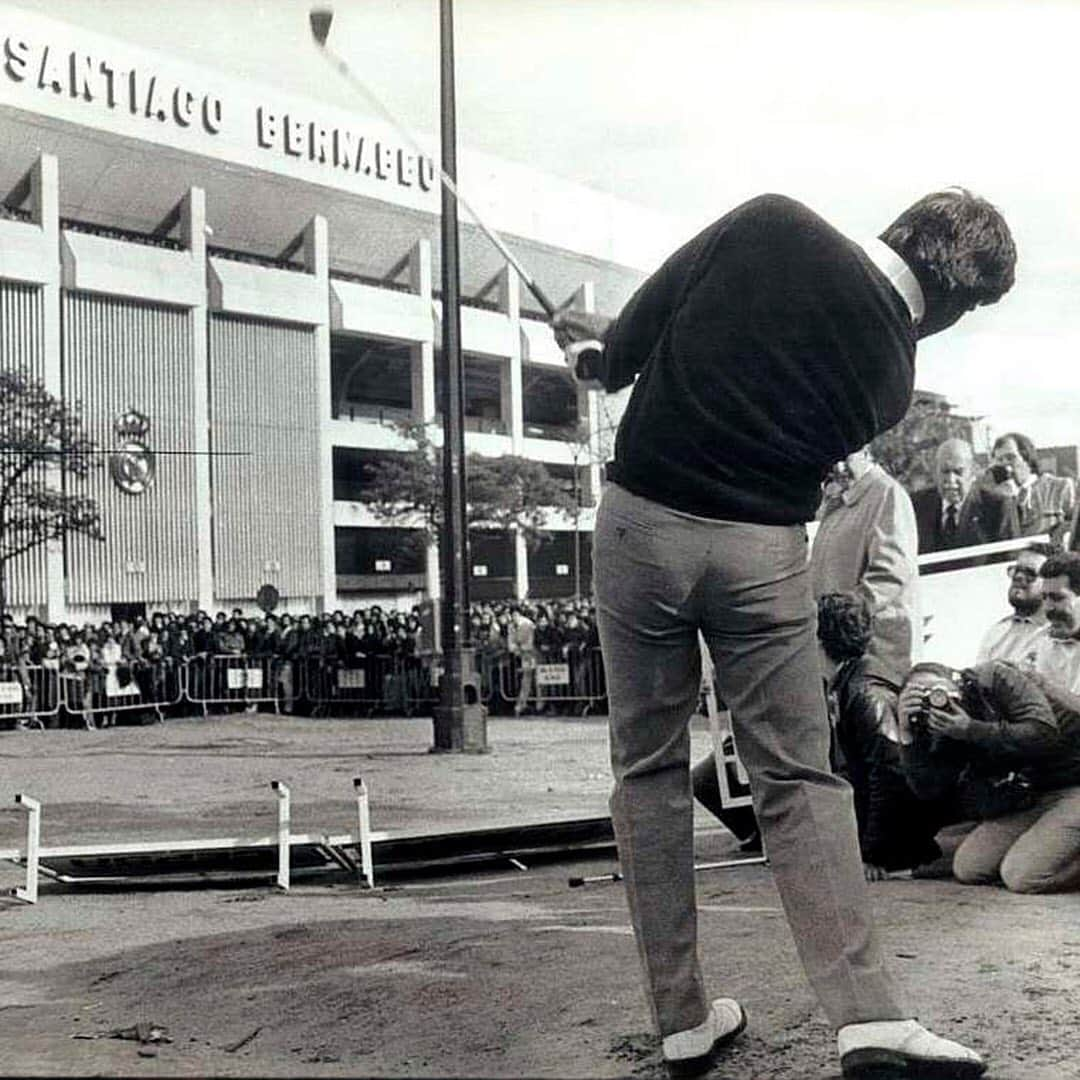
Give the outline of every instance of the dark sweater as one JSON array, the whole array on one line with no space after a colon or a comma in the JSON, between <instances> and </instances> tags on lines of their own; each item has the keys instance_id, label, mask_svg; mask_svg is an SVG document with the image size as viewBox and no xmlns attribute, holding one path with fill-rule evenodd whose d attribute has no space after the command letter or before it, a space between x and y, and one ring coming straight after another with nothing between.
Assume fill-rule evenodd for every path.
<instances>
[{"instance_id":1,"label":"dark sweater","mask_svg":"<svg viewBox=\"0 0 1080 1080\"><path fill-rule=\"evenodd\" d=\"M915 332L903 298L858 246L801 204L780 195L764 195L734 209L679 250L639 288L607 332L599 376L609 391L627 386L640 374L620 426L608 478L633 492L670 507L704 517L770 524L789 524L811 520L819 500L819 485L828 467L898 422L907 410L913 389Z\"/></svg>"}]
</instances>

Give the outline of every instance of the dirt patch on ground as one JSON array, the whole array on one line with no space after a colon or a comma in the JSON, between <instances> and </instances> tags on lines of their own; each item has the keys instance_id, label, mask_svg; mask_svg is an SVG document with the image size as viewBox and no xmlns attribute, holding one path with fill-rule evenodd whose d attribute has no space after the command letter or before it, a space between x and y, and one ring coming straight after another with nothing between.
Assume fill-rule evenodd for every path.
<instances>
[{"instance_id":1,"label":"dirt patch on ground","mask_svg":"<svg viewBox=\"0 0 1080 1080\"><path fill-rule=\"evenodd\" d=\"M650 1029L621 884L568 889L569 875L610 870L608 860L413 882L368 892L350 881L301 883L286 895L264 888L76 893L50 886L35 907L0 900L0 1073L9 1075L520 1077L663 1077L658 1044ZM58 827L91 835L123 823L125 834L181 830L185 808L200 806L199 829L223 820L248 828L264 814L264 770L299 762L291 782L309 793L312 822L340 812L349 822L349 776L358 761L367 761L372 789L387 795L385 817L444 828L443 808L455 803L461 821L495 805L503 819L536 820L524 808L571 806L579 817L600 813L607 785L603 727L579 724L507 727L505 743L486 759L430 758L419 744L430 732L327 721L308 723L240 718L209 725L132 729L61 747L46 736L18 736L34 744L3 743L20 790L47 787L46 805ZM875 906L891 965L922 1020L988 1055L992 1080L1068 1080L1079 1076L1080 909L1075 896L1025 897L943 881L889 881L874 886ZM802 977L768 869L757 866L699 876L702 959L709 988L744 1001L751 1024L712 1075L741 1080L835 1080L835 1042ZM697 834L701 860L733 854L727 834L715 829ZM18 884L18 870L4 865L0 885ZM104 778L103 809L88 790ZM18 821L4 821L16 841Z\"/></svg>"}]
</instances>

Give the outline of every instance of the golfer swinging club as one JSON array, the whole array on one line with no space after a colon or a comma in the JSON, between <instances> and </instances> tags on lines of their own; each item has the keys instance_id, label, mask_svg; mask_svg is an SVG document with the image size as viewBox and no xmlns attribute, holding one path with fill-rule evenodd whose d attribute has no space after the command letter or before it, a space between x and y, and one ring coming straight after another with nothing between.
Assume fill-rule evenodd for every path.
<instances>
[{"instance_id":1,"label":"golfer swinging club","mask_svg":"<svg viewBox=\"0 0 1080 1080\"><path fill-rule=\"evenodd\" d=\"M814 515L826 469L900 421L912 400L916 340L948 328L970 309L998 301L1014 283L1015 248L1007 224L993 206L964 190L926 195L875 239L857 245L803 205L777 194L758 197L731 211L681 248L639 288L614 322L561 309L552 320L562 347L597 338L601 346L576 356L576 376L612 392L637 381L619 429L594 536L595 593L610 703L613 823L645 981L667 1064L674 1074L700 1073L747 1022L736 1000L706 998L697 953L688 723L699 693L698 629L708 642L722 696L728 702L777 886L807 976L837 1033L844 1076L977 1078L986 1068L975 1052L923 1029L897 995L872 927L849 786L829 772L827 715L818 666L804 524Z\"/></svg>"}]
</instances>

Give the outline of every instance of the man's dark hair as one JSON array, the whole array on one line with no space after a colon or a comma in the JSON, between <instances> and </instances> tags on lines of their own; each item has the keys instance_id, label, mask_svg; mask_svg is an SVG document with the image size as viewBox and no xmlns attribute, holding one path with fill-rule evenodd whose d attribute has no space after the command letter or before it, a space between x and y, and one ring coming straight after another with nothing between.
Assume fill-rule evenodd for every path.
<instances>
[{"instance_id":1,"label":"man's dark hair","mask_svg":"<svg viewBox=\"0 0 1080 1080\"><path fill-rule=\"evenodd\" d=\"M1040 474L1040 465L1036 449L1032 440L1023 434L1015 432L1009 432L997 437L992 446L991 453L996 452L999 447L1008 440L1013 440L1020 456L1026 463L1033 473Z\"/></svg>"},{"instance_id":2,"label":"man's dark hair","mask_svg":"<svg viewBox=\"0 0 1080 1080\"><path fill-rule=\"evenodd\" d=\"M866 600L857 593L828 593L818 599L818 613L817 636L827 656L837 663L861 657L865 652L872 637L872 615Z\"/></svg>"},{"instance_id":3,"label":"man's dark hair","mask_svg":"<svg viewBox=\"0 0 1080 1080\"><path fill-rule=\"evenodd\" d=\"M918 674L932 674L951 681L955 681L957 671L947 665L935 662L924 661L913 665L904 677L903 686L907 686L910 681Z\"/></svg>"},{"instance_id":4,"label":"man's dark hair","mask_svg":"<svg viewBox=\"0 0 1080 1080\"><path fill-rule=\"evenodd\" d=\"M928 194L905 210L881 235L880 239L900 255L909 266L923 288L942 295L964 294L973 304L993 304L1013 286L1016 257L1015 245L1005 219L992 204L961 187Z\"/></svg>"},{"instance_id":5,"label":"man's dark hair","mask_svg":"<svg viewBox=\"0 0 1080 1080\"><path fill-rule=\"evenodd\" d=\"M1047 579L1058 577L1067 577L1070 589L1073 593L1080 594L1080 552L1067 551L1053 555L1044 562L1039 571L1040 578Z\"/></svg>"}]
</instances>

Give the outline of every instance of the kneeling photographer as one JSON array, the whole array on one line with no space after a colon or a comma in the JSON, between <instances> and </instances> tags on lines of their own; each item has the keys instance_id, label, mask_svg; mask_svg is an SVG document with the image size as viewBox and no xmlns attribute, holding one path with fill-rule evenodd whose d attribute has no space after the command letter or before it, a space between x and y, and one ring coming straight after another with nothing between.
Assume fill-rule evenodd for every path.
<instances>
[{"instance_id":1,"label":"kneeling photographer","mask_svg":"<svg viewBox=\"0 0 1080 1080\"><path fill-rule=\"evenodd\" d=\"M1004 661L992 661L960 672L938 664L917 664L907 675L899 699L901 751L910 786L923 799L952 798L956 820L975 819L979 824L963 839L954 857L954 876L968 885L1002 883L1015 892L1056 892L1080 884L1080 790L1077 769L1062 771L1062 760L1074 758L1060 715L1034 680Z\"/></svg>"}]
</instances>

